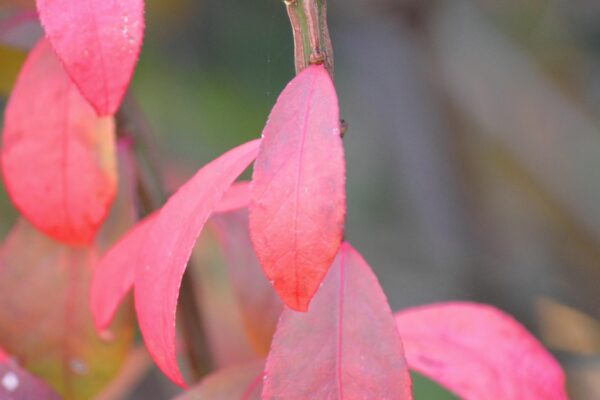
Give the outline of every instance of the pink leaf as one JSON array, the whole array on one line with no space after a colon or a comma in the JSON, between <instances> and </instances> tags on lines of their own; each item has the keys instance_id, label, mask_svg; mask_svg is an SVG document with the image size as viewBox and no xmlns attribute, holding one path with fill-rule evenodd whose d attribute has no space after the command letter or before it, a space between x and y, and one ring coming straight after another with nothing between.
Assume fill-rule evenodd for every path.
<instances>
[{"instance_id":1,"label":"pink leaf","mask_svg":"<svg viewBox=\"0 0 600 400\"><path fill-rule=\"evenodd\" d=\"M289 310L284 310L276 331L266 365L263 399L381 399L411 399L410 378L402 349L402 342L384 294L370 268L358 253L348 244L344 242L321 288L317 293L307 313L299 313Z\"/></svg>"},{"instance_id":2,"label":"pink leaf","mask_svg":"<svg viewBox=\"0 0 600 400\"><path fill-rule=\"evenodd\" d=\"M250 202L250 182L241 181L233 184L225 194L215 209L215 213L225 213L238 210L243 208L247 208Z\"/></svg>"},{"instance_id":3,"label":"pink leaf","mask_svg":"<svg viewBox=\"0 0 600 400\"><path fill-rule=\"evenodd\" d=\"M42 400L59 400L60 398L57 393L52 390L45 382L31 375L20 367L16 362L10 359L8 355L0 347L0 399L15 400L27 400L31 399Z\"/></svg>"},{"instance_id":4,"label":"pink leaf","mask_svg":"<svg viewBox=\"0 0 600 400\"><path fill-rule=\"evenodd\" d=\"M135 267L138 261L138 256L141 245L149 228L157 213L155 213L140 221L109 250L94 269L94 278L92 282L90 302L92 312L97 331L103 331L107 329L124 297L134 285ZM232 185L227 191L220 202L216 205L215 213L228 212L247 206L249 202L249 190L247 182L240 182Z\"/></svg>"},{"instance_id":5,"label":"pink leaf","mask_svg":"<svg viewBox=\"0 0 600 400\"><path fill-rule=\"evenodd\" d=\"M248 219L246 209L213 217L212 221L217 229L219 239L223 248L225 264L236 298L244 327L249 340L258 355L267 356L276 325L283 308L281 301L265 277L251 245L248 230Z\"/></svg>"},{"instance_id":6,"label":"pink leaf","mask_svg":"<svg viewBox=\"0 0 600 400\"><path fill-rule=\"evenodd\" d=\"M260 400L260 395L262 388L262 381L264 364L264 360L256 360L250 362L220 370L211 374L189 390L176 398L175 400L231 400L235 399L248 400Z\"/></svg>"},{"instance_id":7,"label":"pink leaf","mask_svg":"<svg viewBox=\"0 0 600 400\"><path fill-rule=\"evenodd\" d=\"M306 311L310 301L323 279L340 245L345 213L345 169L343 148L340 136L338 103L335 89L329 75L323 66L312 66L307 68L291 81L277 100L264 130L261 148L255 164L251 190L250 228L253 244L264 271L285 303L292 309Z\"/></svg>"},{"instance_id":8,"label":"pink leaf","mask_svg":"<svg viewBox=\"0 0 600 400\"><path fill-rule=\"evenodd\" d=\"M110 324L120 304L125 296L133 286L135 275L135 268L142 243L151 225L159 213L154 213L137 223L128 233L103 256L101 260L94 268L94 275L91 287L90 303L95 325L98 331L105 331Z\"/></svg>"},{"instance_id":9,"label":"pink leaf","mask_svg":"<svg viewBox=\"0 0 600 400\"><path fill-rule=\"evenodd\" d=\"M177 364L175 346L175 325L177 300L182 277L194 245L205 223L229 187L256 157L260 141L254 140L230 151L200 169L193 178L180 188L168 201L162 209L146 235L140 254L140 260L137 265L135 283L135 302L140 328L149 352L161 370L178 385L185 385Z\"/></svg>"},{"instance_id":10,"label":"pink leaf","mask_svg":"<svg viewBox=\"0 0 600 400\"><path fill-rule=\"evenodd\" d=\"M395 318L402 338L409 367L436 381L462 398L477 400L487 398L510 400L551 400L567 399L564 386L564 375L559 365L534 337L512 318L492 307L473 303L444 303L408 309L397 313Z\"/></svg>"},{"instance_id":11,"label":"pink leaf","mask_svg":"<svg viewBox=\"0 0 600 400\"><path fill-rule=\"evenodd\" d=\"M90 242L107 214L116 192L116 167L114 141L114 124L112 118L99 119L66 74L46 40L42 40L31 52L19 76L6 110L3 138L2 165L7 190L14 204L28 220L40 230L58 240L71 244L86 244Z\"/></svg>"},{"instance_id":12,"label":"pink leaf","mask_svg":"<svg viewBox=\"0 0 600 400\"><path fill-rule=\"evenodd\" d=\"M144 24L144 0L37 0L38 13L47 36L69 74L84 96L101 116L114 114L118 108L131 78L142 43Z\"/></svg>"}]
</instances>

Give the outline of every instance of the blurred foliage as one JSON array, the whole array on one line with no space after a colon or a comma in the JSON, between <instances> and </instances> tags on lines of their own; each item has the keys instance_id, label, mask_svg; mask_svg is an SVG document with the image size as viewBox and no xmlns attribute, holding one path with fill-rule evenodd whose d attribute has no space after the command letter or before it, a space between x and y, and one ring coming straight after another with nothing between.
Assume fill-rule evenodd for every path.
<instances>
[{"instance_id":1,"label":"blurred foliage","mask_svg":"<svg viewBox=\"0 0 600 400\"><path fill-rule=\"evenodd\" d=\"M348 164L348 209L347 236L373 265L394 309L435 301L457 299L489 302L510 312L542 338L565 366L573 399L600 398L600 350L595 346L600 316L600 150L600 3L596 0L510 0L501 2L489 0L351 0L329 3L330 28L336 56L336 81L344 118L350 123L345 142ZM132 89L155 136L164 175L184 180L204 163L244 140L258 137L277 94L293 75L292 40L285 10L280 1L147 0L147 35ZM5 96L23 55L5 46L0 47L0 95ZM449 396L415 374L416 399L445 399ZM149 398L170 391L152 375L135 391L134 398ZM7 232L16 215L3 194L0 198L0 231ZM211 278L225 286L221 261L215 261L215 270L203 270L209 291ZM0 0L0 21L20 4L32 5L31 1ZM232 298L221 300L233 308Z\"/></svg>"}]
</instances>

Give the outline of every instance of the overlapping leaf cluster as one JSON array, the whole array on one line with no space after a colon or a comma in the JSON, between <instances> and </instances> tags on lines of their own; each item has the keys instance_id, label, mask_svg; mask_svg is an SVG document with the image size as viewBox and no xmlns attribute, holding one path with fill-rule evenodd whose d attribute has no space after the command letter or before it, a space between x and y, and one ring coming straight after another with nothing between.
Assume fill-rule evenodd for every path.
<instances>
[{"instance_id":1,"label":"overlapping leaf cluster","mask_svg":"<svg viewBox=\"0 0 600 400\"><path fill-rule=\"evenodd\" d=\"M207 164L173 194L161 209L138 223L109 250L95 268L91 291L91 308L98 332L115 334L111 323L122 299L133 287L138 324L148 351L160 369L179 386L187 386L177 360L176 313L180 284L194 247L207 223L214 225L229 261L231 277L259 360L209 377L183 396L227 398L300 399L411 399L410 367L430 377L465 399L565 399L563 374L557 363L541 345L513 319L494 309L476 304L444 304L403 311L394 317L376 277L360 254L342 238L346 210L344 150L340 134L338 96L329 74L322 65L311 65L298 74L280 94L260 138L238 146ZM68 263L68 274L84 273L71 266L73 259L87 259L116 193L115 130L113 118L128 85L140 49L144 24L142 0L38 0L38 11L46 35L31 52L22 69L7 107L3 137L2 166L7 188L15 206L39 231L69 246L56 264ZM245 271L243 281L235 270L240 254L257 260L262 268ZM234 183L253 162L251 183ZM248 208L240 223L233 224L226 219ZM259 326L254 322L265 304L271 307ZM5 245L2 270L14 253ZM260 361L271 341L265 363ZM263 272L270 285L260 281ZM74 396L70 387L62 392Z\"/></svg>"}]
</instances>

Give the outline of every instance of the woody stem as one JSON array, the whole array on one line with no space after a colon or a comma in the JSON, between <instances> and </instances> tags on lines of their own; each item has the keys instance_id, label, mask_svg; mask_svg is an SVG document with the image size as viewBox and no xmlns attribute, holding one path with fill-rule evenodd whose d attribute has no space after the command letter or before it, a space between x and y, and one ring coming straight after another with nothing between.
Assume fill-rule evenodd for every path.
<instances>
[{"instance_id":1,"label":"woody stem","mask_svg":"<svg viewBox=\"0 0 600 400\"><path fill-rule=\"evenodd\" d=\"M334 68L333 51L327 23L327 9L326 0L284 0L291 25L293 34L295 53L295 62L296 72L298 73L308 66L314 64L323 64L333 78L334 74Z\"/></svg>"}]
</instances>

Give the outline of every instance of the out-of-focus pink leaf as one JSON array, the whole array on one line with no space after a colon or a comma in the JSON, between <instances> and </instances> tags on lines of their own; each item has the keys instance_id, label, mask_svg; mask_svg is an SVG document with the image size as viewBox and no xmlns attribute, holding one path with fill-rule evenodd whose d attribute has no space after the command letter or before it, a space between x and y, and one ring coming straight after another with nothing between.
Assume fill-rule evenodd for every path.
<instances>
[{"instance_id":1,"label":"out-of-focus pink leaf","mask_svg":"<svg viewBox=\"0 0 600 400\"><path fill-rule=\"evenodd\" d=\"M124 297L134 285L135 267L138 259L141 246L152 223L157 218L157 212L140 221L118 242L104 255L94 269L94 276L92 281L90 303L96 329L101 332L107 329Z\"/></svg>"},{"instance_id":2,"label":"out-of-focus pink leaf","mask_svg":"<svg viewBox=\"0 0 600 400\"><path fill-rule=\"evenodd\" d=\"M250 164L255 158L259 148L260 140L254 140L231 150L202 168L168 200L149 229L140 251L140 259L136 266L135 291L135 303L140 328L149 352L161 370L178 385L186 386L177 365L175 343L175 326L177 302L181 280L195 243L207 220L233 182Z\"/></svg>"},{"instance_id":3,"label":"out-of-focus pink leaf","mask_svg":"<svg viewBox=\"0 0 600 400\"><path fill-rule=\"evenodd\" d=\"M7 190L14 204L28 220L40 230L58 240L71 244L89 244L108 212L116 191L116 171L113 118L100 119L72 83L46 40L42 40L32 51L22 69L7 106L3 136L2 165Z\"/></svg>"},{"instance_id":4,"label":"out-of-focus pink leaf","mask_svg":"<svg viewBox=\"0 0 600 400\"><path fill-rule=\"evenodd\" d=\"M247 210L238 211L216 216L212 220L217 230L225 258L225 265L233 287L244 326L249 340L257 353L262 356L266 356L269 350L272 337L275 331L276 325L283 308L281 301L265 277L252 247L249 236Z\"/></svg>"},{"instance_id":5,"label":"out-of-focus pink leaf","mask_svg":"<svg viewBox=\"0 0 600 400\"><path fill-rule=\"evenodd\" d=\"M529 332L511 317L490 306L470 303L443 303L408 309L397 313L395 317L402 338L409 367L436 381L462 398L469 400L477 400L490 398L508 400L556 400L567 399L564 385L565 381L562 369L556 361Z\"/></svg>"},{"instance_id":6,"label":"out-of-focus pink leaf","mask_svg":"<svg viewBox=\"0 0 600 400\"><path fill-rule=\"evenodd\" d=\"M337 256L320 289L315 296L307 313L299 313L289 310L284 310L277 328L266 364L263 399L382 399L398 400L411 398L410 378L402 347L402 342L385 296L370 268L359 254L348 243L343 243Z\"/></svg>"},{"instance_id":7,"label":"out-of-focus pink leaf","mask_svg":"<svg viewBox=\"0 0 600 400\"><path fill-rule=\"evenodd\" d=\"M201 314L206 341L214 368L221 369L256 359L257 355L250 343L246 334L231 280L225 267L225 256L215 228L214 216L208 221L194 248L190 265L191 269L186 270L194 284L198 308ZM186 315L181 315L183 321Z\"/></svg>"},{"instance_id":8,"label":"out-of-focus pink leaf","mask_svg":"<svg viewBox=\"0 0 600 400\"><path fill-rule=\"evenodd\" d=\"M339 127L339 113L337 97L331 78L323 66L310 66L293 79L278 98L263 132L263 140L255 165L251 187L250 230L253 244L264 271L283 300L291 309L306 311L310 300L320 285L341 243L345 208L345 163Z\"/></svg>"},{"instance_id":9,"label":"out-of-focus pink leaf","mask_svg":"<svg viewBox=\"0 0 600 400\"><path fill-rule=\"evenodd\" d=\"M241 181L233 184L227 191L215 209L215 213L225 213L245 208L247 208L250 202L250 182Z\"/></svg>"},{"instance_id":10,"label":"out-of-focus pink leaf","mask_svg":"<svg viewBox=\"0 0 600 400\"><path fill-rule=\"evenodd\" d=\"M33 399L40 400L59 400L60 398L57 393L52 390L45 382L31 375L20 367L0 348L0 399L11 400L29 400Z\"/></svg>"},{"instance_id":11,"label":"out-of-focus pink leaf","mask_svg":"<svg viewBox=\"0 0 600 400\"><path fill-rule=\"evenodd\" d=\"M134 285L135 269L141 245L151 224L158 212L141 220L107 252L95 268L91 289L90 303L97 331L102 332L107 328L124 297ZM216 205L215 213L227 212L248 206L249 200L249 192L248 183L240 182L232 185L227 191L220 202Z\"/></svg>"},{"instance_id":12,"label":"out-of-focus pink leaf","mask_svg":"<svg viewBox=\"0 0 600 400\"><path fill-rule=\"evenodd\" d=\"M114 114L118 108L131 78L142 43L144 24L144 0L36 0L39 16L48 38L72 79L79 88L84 97L93 105L99 115L104 116Z\"/></svg>"},{"instance_id":13,"label":"out-of-focus pink leaf","mask_svg":"<svg viewBox=\"0 0 600 400\"><path fill-rule=\"evenodd\" d=\"M0 249L0 342L4 348L22 362L24 368L41 377L67 399L91 398L117 374L133 337L132 324L133 314L120 313L111 326L112 338L101 338L96 334L87 301L95 256L95 249L88 247L74 248L59 244L40 233L24 220L19 220Z\"/></svg>"},{"instance_id":14,"label":"out-of-focus pink leaf","mask_svg":"<svg viewBox=\"0 0 600 400\"><path fill-rule=\"evenodd\" d=\"M176 400L231 400L235 399L246 400L259 400L262 388L262 381L264 365L263 359L254 361L220 370L206 377L198 384L176 398Z\"/></svg>"}]
</instances>

